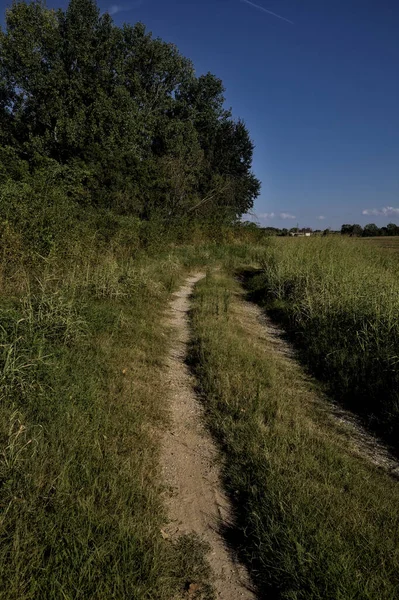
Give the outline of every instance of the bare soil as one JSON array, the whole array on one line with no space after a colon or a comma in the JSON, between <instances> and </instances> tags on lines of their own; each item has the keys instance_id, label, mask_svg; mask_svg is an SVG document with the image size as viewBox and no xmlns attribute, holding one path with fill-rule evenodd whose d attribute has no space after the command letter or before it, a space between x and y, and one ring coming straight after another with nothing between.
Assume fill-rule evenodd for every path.
<instances>
[{"instance_id":1,"label":"bare soil","mask_svg":"<svg viewBox=\"0 0 399 600\"><path fill-rule=\"evenodd\" d=\"M348 447L352 453L362 457L395 478L399 480L399 461L386 446L364 427L357 416L334 401L326 397L321 393L311 395L312 399L334 423L342 435L346 436ZM249 335L262 339L286 360L292 364L299 364L294 348L285 338L283 330L271 320L269 316L258 306L240 298L240 311L243 316L243 323Z\"/></svg>"},{"instance_id":2,"label":"bare soil","mask_svg":"<svg viewBox=\"0 0 399 600\"><path fill-rule=\"evenodd\" d=\"M253 600L255 596L251 588L246 570L236 559L232 551L227 546L220 531L231 522L231 508L228 500L224 494L220 481L219 461L213 441L203 425L202 407L195 393L195 382L186 364L187 346L189 339L189 329L188 314L191 294L194 286L205 274L198 273L188 278L171 303L168 321L173 330L173 341L167 361L167 371L168 393L171 416L171 426L163 438L161 461L163 476L166 488L169 492L166 499L169 518L169 523L163 535L173 538L186 534L196 534L210 546L209 560L214 578L213 582L217 598L221 600Z\"/></svg>"}]
</instances>

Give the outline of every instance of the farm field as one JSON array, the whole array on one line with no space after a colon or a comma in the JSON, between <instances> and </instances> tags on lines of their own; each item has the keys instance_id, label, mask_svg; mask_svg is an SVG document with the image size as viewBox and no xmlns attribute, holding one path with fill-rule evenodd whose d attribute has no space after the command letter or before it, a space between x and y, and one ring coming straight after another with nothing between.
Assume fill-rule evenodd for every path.
<instances>
[{"instance_id":1,"label":"farm field","mask_svg":"<svg viewBox=\"0 0 399 600\"><path fill-rule=\"evenodd\" d=\"M235 539L243 558L255 576L260 598L268 597L303 600L332 598L393 599L398 595L399 583L396 566L399 559L397 500L399 492L398 482L365 459L348 431L330 419L318 387L292 358L289 349L263 321L258 311L245 302L242 287L228 274L219 272L200 282L194 294L192 358L200 385L208 426L213 433L225 458L223 465L224 483L233 501L239 534L230 532L229 540Z\"/></svg>"},{"instance_id":2,"label":"farm field","mask_svg":"<svg viewBox=\"0 0 399 600\"><path fill-rule=\"evenodd\" d=\"M313 371L335 391L346 389L341 399L356 410L361 391L368 400L365 421L373 414L380 425L395 430L397 416L392 404L376 410L372 390L383 389L393 403L393 380L383 375L384 365L391 365L390 377L397 377L392 359L396 337L382 343L388 326L395 334L396 280L392 260L352 240L297 239L242 241L232 230L223 234L228 243L203 243L160 249L158 240L153 249L131 252L131 240L115 239L61 249L48 258L38 257L29 265L22 263L10 238L2 264L1 339L1 505L8 508L3 514L3 535L0 542L1 598L14 600L52 597L111 598L185 598L188 583L194 586L197 598L212 599L212 557L202 539L188 534L171 539L163 533L168 521L159 462L161 430L169 427L168 386L163 373L171 335L162 318L173 293L194 269L208 274L195 288L192 304L189 360L201 394L205 422L217 445L222 467L222 483L235 516L226 535L247 568L258 597L297 598L396 598L398 587L398 482L363 456L346 431L332 422L318 404L320 384L278 350L265 334L236 276L250 271L254 276L243 281L252 295L292 334L305 336L308 325L324 337L314 335L307 365L316 358L325 365L325 347L343 348L340 362L347 368L349 353L357 374L357 395L350 396L352 371L335 371L337 362L328 363L328 371ZM375 374L366 344L378 349L379 378L372 381L366 374ZM326 320L335 325L327 330Z\"/></svg>"},{"instance_id":3,"label":"farm field","mask_svg":"<svg viewBox=\"0 0 399 600\"><path fill-rule=\"evenodd\" d=\"M366 238L365 237L363 241L371 246L383 249L393 253L399 253L399 236L394 237L384 237Z\"/></svg>"}]
</instances>

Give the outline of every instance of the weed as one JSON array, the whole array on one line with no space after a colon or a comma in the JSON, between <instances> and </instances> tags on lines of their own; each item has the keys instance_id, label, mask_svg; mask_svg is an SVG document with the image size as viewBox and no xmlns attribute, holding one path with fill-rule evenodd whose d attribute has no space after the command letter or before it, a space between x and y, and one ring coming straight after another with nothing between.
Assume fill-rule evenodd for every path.
<instances>
[{"instance_id":1,"label":"weed","mask_svg":"<svg viewBox=\"0 0 399 600\"><path fill-rule=\"evenodd\" d=\"M164 401L163 364L168 339L161 325L163 311L169 298L189 264L197 260L194 251L165 251L164 255L153 258L143 253L135 257L109 242L108 250L91 242L84 247L83 242L42 258L36 257L29 269L16 270L0 305L0 505L2 509L0 548L0 598L15 600L82 598L151 598L168 599L184 592L188 579L201 584L201 598L211 598L205 559L205 548L198 542L184 538L176 545L162 538L161 531L166 518L161 500L162 485L158 463L158 440L156 432L169 418Z\"/></svg>"}]
</instances>

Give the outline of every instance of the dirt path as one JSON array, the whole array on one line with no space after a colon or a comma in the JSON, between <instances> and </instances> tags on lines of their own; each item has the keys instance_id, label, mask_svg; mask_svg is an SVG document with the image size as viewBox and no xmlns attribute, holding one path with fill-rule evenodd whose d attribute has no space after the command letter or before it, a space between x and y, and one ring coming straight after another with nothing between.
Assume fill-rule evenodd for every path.
<instances>
[{"instance_id":1,"label":"dirt path","mask_svg":"<svg viewBox=\"0 0 399 600\"><path fill-rule=\"evenodd\" d=\"M170 522L166 532L171 538L184 534L195 533L208 543L211 549L208 557L214 576L214 582L217 598L221 600L232 600L239 599L252 600L256 597L250 589L247 573L243 566L238 564L226 547L220 532L221 525L230 521L230 507L221 487L215 447L209 435L202 424L202 408L194 392L193 379L185 362L189 337L189 326L188 321L189 299L194 286L205 275L198 273L189 278L176 295L170 307L169 323L174 331L173 342L167 362L167 379L169 383L172 426L164 436L161 461L165 485L173 491L167 499L167 505Z\"/></svg>"},{"instance_id":2,"label":"dirt path","mask_svg":"<svg viewBox=\"0 0 399 600\"><path fill-rule=\"evenodd\" d=\"M347 439L348 448L354 453L366 459L395 478L399 480L399 461L392 454L387 447L368 431L364 427L356 415L332 400L324 397L322 393L314 394L313 401L317 403L329 419L332 419L342 435ZM293 346L285 340L284 333L264 312L260 307L239 297L239 303L242 322L252 339L259 339L275 352L279 354L282 359L293 365L298 363Z\"/></svg>"}]
</instances>

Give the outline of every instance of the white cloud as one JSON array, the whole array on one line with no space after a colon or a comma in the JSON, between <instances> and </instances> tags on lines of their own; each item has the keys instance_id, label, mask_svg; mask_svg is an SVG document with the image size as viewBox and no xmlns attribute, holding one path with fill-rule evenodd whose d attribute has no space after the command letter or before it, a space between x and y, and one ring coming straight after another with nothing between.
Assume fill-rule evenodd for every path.
<instances>
[{"instance_id":1,"label":"white cloud","mask_svg":"<svg viewBox=\"0 0 399 600\"><path fill-rule=\"evenodd\" d=\"M296 219L296 216L290 213L282 212L278 214L281 219Z\"/></svg>"},{"instance_id":2,"label":"white cloud","mask_svg":"<svg viewBox=\"0 0 399 600\"><path fill-rule=\"evenodd\" d=\"M143 0L136 0L127 4L120 5L118 4L113 4L109 7L107 11L111 17L112 16L122 12L130 11L136 8L138 8L143 4Z\"/></svg>"},{"instance_id":3,"label":"white cloud","mask_svg":"<svg viewBox=\"0 0 399 600\"><path fill-rule=\"evenodd\" d=\"M251 6L277 18L285 21L293 25L295 24L290 20L278 14L268 10L262 6L259 5L254 3L249 0L243 0L241 1Z\"/></svg>"},{"instance_id":4,"label":"white cloud","mask_svg":"<svg viewBox=\"0 0 399 600\"><path fill-rule=\"evenodd\" d=\"M325 220L326 217L323 215L319 215L321 216L317 216L316 219L320 221Z\"/></svg>"},{"instance_id":5,"label":"white cloud","mask_svg":"<svg viewBox=\"0 0 399 600\"><path fill-rule=\"evenodd\" d=\"M273 212L269 213L263 213L259 215L259 218L265 220L273 219L275 217L275 213Z\"/></svg>"},{"instance_id":6,"label":"white cloud","mask_svg":"<svg viewBox=\"0 0 399 600\"><path fill-rule=\"evenodd\" d=\"M381 216L399 216L399 208L391 207L392 206L388 206L380 209L366 209L362 211L363 216L364 215Z\"/></svg>"},{"instance_id":7,"label":"white cloud","mask_svg":"<svg viewBox=\"0 0 399 600\"><path fill-rule=\"evenodd\" d=\"M123 7L118 5L111 5L108 10L109 15L113 16L114 15L123 10Z\"/></svg>"}]
</instances>

